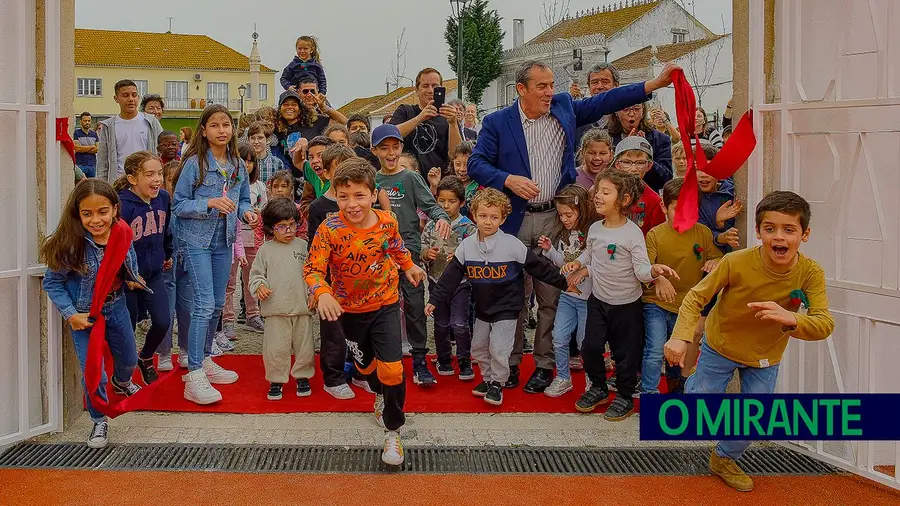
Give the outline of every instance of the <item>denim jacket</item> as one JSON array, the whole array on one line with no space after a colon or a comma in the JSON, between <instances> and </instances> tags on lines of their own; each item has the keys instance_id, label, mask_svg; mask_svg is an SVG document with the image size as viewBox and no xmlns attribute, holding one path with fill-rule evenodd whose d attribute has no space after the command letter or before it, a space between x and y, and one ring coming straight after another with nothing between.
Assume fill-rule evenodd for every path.
<instances>
[{"instance_id":1,"label":"denim jacket","mask_svg":"<svg viewBox=\"0 0 900 506\"><path fill-rule=\"evenodd\" d=\"M87 272L83 274L71 270L61 271L54 271L48 268L43 279L42 286L57 309L66 320L77 313L89 313L91 305L96 277L105 251L97 246L91 237L86 233L85 242L84 262L87 267ZM139 282L137 258L133 246L129 246L124 266L128 279L123 280L123 285L113 297L104 304L104 308L124 294L124 281Z\"/></svg>"},{"instance_id":2,"label":"denim jacket","mask_svg":"<svg viewBox=\"0 0 900 506\"><path fill-rule=\"evenodd\" d=\"M172 197L172 212L171 225L173 232L183 247L190 248L208 249L221 213L218 209L208 208L208 201L213 198L222 197L226 178L216 168L216 162L210 149L207 153L207 169L205 177L201 184L197 185L199 170L197 155L193 155L185 161ZM227 214L226 219L227 245L232 246L236 238L236 230L238 217L251 210L248 176L243 161L229 160L227 196L237 204L237 212Z\"/></svg>"}]
</instances>

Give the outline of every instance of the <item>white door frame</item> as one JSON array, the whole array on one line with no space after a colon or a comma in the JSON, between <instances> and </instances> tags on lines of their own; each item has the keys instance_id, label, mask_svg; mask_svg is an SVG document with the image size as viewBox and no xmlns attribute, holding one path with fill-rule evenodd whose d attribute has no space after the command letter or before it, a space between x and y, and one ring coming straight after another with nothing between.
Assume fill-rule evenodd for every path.
<instances>
[{"instance_id":1,"label":"white door frame","mask_svg":"<svg viewBox=\"0 0 900 506\"><path fill-rule=\"evenodd\" d=\"M54 229L59 220L61 196L59 159L60 149L56 139L55 121L59 114L60 96L60 0L45 0L45 48L46 74L44 78L44 105L28 104L37 101L34 96L28 97L34 72L29 72L29 53L36 51L33 37L35 14L33 3L6 0L18 4L15 36L6 42L13 43L18 53L18 68L3 71L16 73L17 79L15 103L0 103L0 111L16 112L16 178L9 183L14 184L21 202L36 196L28 193L28 149L32 149L28 137L28 112L46 118L46 213L47 230ZM29 352L28 316L41 311L40 307L28 297L29 278L42 276L47 266L34 264L29 258L29 238L37 234L36 219L26 219L27 206L19 204L17 211L17 256L15 269L0 271L0 279L18 279L17 363L18 413L0 413L0 416L16 416L18 420L18 431L0 435L0 447L61 428L62 399L61 378L62 359L61 346L62 323L59 315L47 298L47 358L44 377L46 392L47 422L32 427L29 417L29 407L34 403L35 395L40 396L41 385L30 385L30 369L34 367Z\"/></svg>"},{"instance_id":2,"label":"white door frame","mask_svg":"<svg viewBox=\"0 0 900 506\"><path fill-rule=\"evenodd\" d=\"M764 114L774 115L774 140L780 151L781 178L776 182L779 189L798 190L800 185L800 170L796 167L793 111L875 107L900 105L900 97L891 97L892 64L881 41L877 53L879 64L885 61L888 71L888 90L882 98L850 100L830 100L827 91L825 101L808 100L803 96L796 70L801 54L801 2L792 0L776 0L775 25L775 61L779 90L773 103L767 102L764 66L765 48L765 0L751 0L750 12L749 87L756 139L764 139ZM797 353L799 393L822 393L824 389L826 364L830 364L840 393L846 393L833 336L826 341L808 342L791 340L781 363L793 365L791 354ZM895 477L875 470L875 442L861 441L849 443L852 461L829 452L821 440L812 445L802 441L789 441L780 444L835 466L896 489L900 489L900 474L896 471L900 463L900 442L880 442L894 445ZM831 309L835 315L848 315L859 319L858 361L851 365L860 371L859 393L870 393L872 361L881 357L870 345L869 332L874 324L898 325L898 322ZM763 195L764 167L763 149L755 149L749 161L747 207L751 211ZM779 374L777 392L793 392L787 368ZM746 227L748 247L758 244L754 221L750 215ZM806 357L816 353L816 371L808 370ZM790 102L791 90L801 90L801 102ZM815 385L807 385L806 377L814 371L816 375ZM829 288L836 287L841 281L828 280ZM830 85L840 87L840 75ZM888 9L900 8L888 1Z\"/></svg>"}]
</instances>

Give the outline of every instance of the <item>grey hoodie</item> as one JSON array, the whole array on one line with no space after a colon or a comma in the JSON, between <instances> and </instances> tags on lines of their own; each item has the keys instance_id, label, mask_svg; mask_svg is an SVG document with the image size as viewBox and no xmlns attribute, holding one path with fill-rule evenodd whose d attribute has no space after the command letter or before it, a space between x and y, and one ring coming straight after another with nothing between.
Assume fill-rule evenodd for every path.
<instances>
[{"instance_id":1,"label":"grey hoodie","mask_svg":"<svg viewBox=\"0 0 900 506\"><path fill-rule=\"evenodd\" d=\"M104 126L99 133L99 137L96 168L96 178L105 179L111 184L118 178L118 155L115 132L115 125L118 114L101 122ZM159 135L163 130L159 121L155 116L144 113L140 113L149 126L149 133L147 143L150 152L157 155L157 140Z\"/></svg>"}]
</instances>

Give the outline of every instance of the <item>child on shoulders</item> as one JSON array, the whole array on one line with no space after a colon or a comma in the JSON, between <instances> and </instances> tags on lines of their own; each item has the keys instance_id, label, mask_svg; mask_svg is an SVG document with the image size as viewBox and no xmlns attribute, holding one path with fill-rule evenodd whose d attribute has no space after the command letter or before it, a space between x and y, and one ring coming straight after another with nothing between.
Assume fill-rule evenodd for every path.
<instances>
[{"instance_id":1,"label":"child on shoulders","mask_svg":"<svg viewBox=\"0 0 900 506\"><path fill-rule=\"evenodd\" d=\"M324 69L321 63L321 57L317 42L313 36L299 36L295 44L296 55L288 65L283 69L280 81L283 88L289 90L298 91L299 87L300 77L306 74L312 75L316 80L320 94L327 94L327 81Z\"/></svg>"}]
</instances>

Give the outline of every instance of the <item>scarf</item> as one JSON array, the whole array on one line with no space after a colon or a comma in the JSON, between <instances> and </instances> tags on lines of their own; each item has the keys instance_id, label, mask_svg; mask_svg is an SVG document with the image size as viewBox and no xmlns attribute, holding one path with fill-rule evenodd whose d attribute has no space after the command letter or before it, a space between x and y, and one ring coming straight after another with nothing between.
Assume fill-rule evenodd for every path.
<instances>
[{"instance_id":1,"label":"scarf","mask_svg":"<svg viewBox=\"0 0 900 506\"><path fill-rule=\"evenodd\" d=\"M120 219L113 225L95 281L90 313L93 323L90 333L84 375L86 389L93 407L111 419L127 412L146 407L154 391L171 372L161 376L151 385L143 387L136 395L116 401L106 401L99 395L99 388L103 372L104 362L111 365L113 361L106 338L106 323L102 310L105 301L111 290L116 277L123 265L132 242L132 229L125 221Z\"/></svg>"},{"instance_id":2,"label":"scarf","mask_svg":"<svg viewBox=\"0 0 900 506\"><path fill-rule=\"evenodd\" d=\"M676 114L687 160L687 169L677 203L673 225L678 232L683 233L691 228L699 219L699 189L696 170L700 170L718 179L728 179L746 162L756 145L756 138L753 130L752 117L752 110L748 110L741 118L728 141L718 153L713 161L707 162L695 130L696 106L694 92L681 69L677 69L671 75L675 91ZM690 147L692 138L696 142L694 150Z\"/></svg>"}]
</instances>

